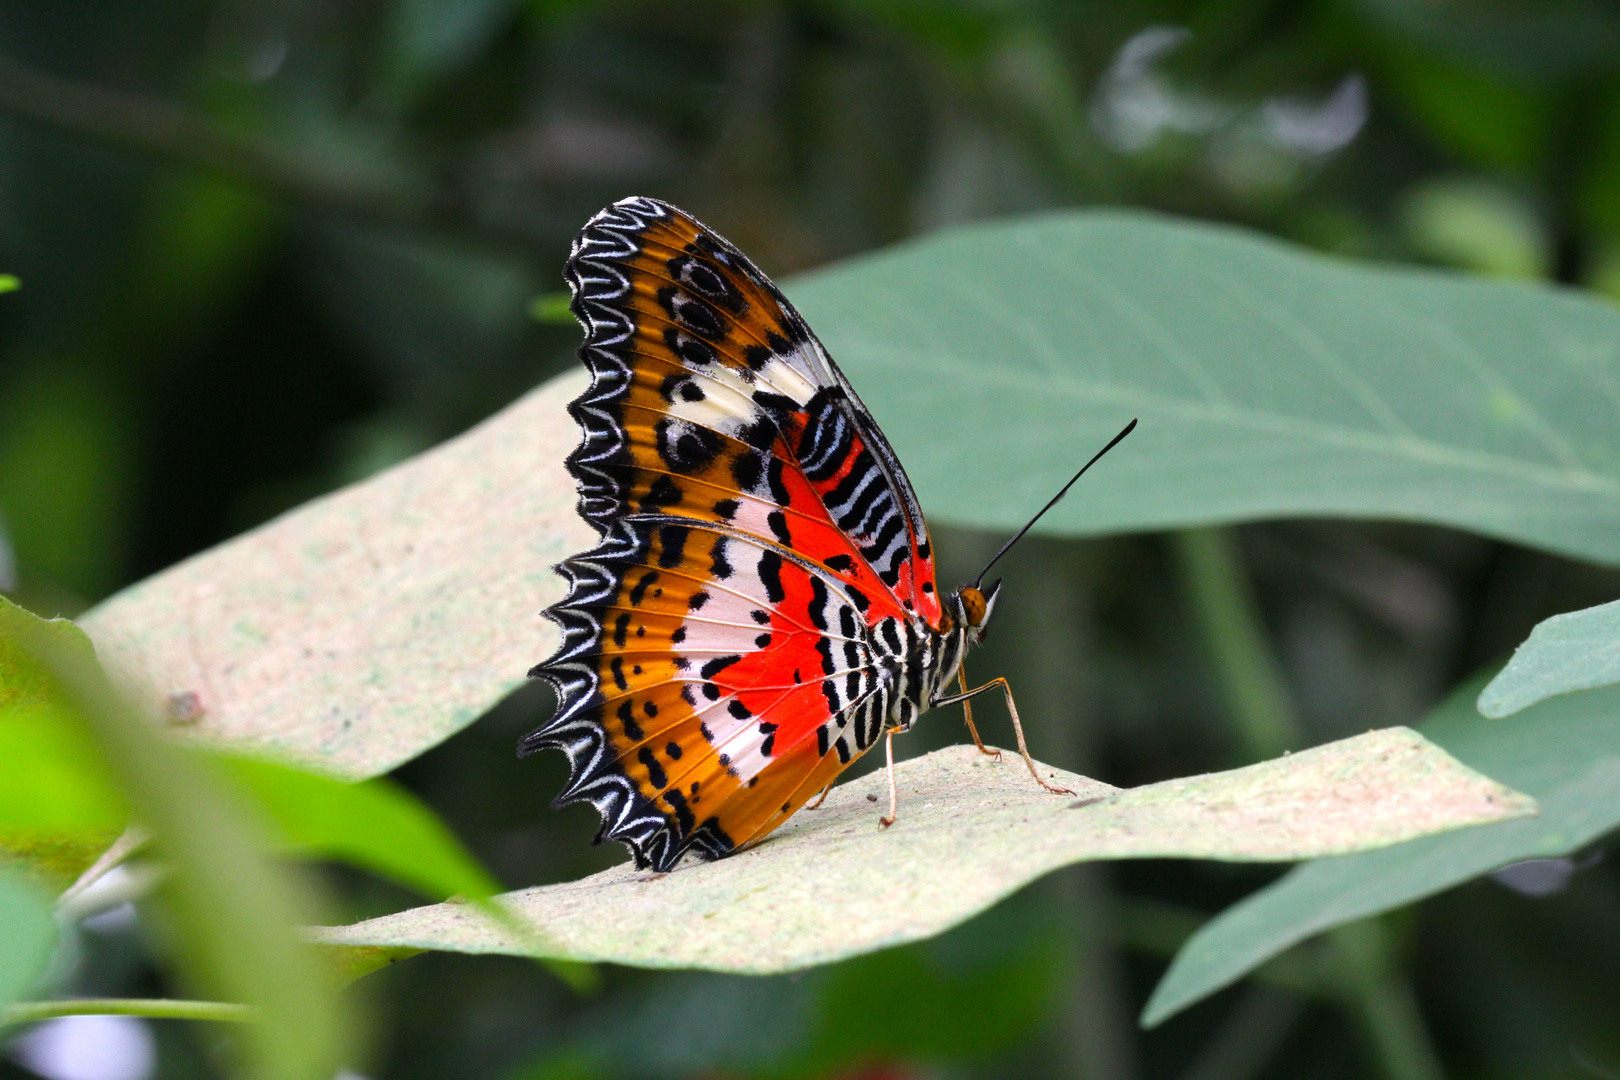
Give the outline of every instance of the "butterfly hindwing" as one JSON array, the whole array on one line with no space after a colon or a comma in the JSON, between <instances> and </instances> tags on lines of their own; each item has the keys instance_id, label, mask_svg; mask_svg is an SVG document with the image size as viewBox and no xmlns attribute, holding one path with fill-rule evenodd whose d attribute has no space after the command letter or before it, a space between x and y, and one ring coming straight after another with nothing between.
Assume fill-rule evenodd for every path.
<instances>
[{"instance_id":1,"label":"butterfly hindwing","mask_svg":"<svg viewBox=\"0 0 1620 1080\"><path fill-rule=\"evenodd\" d=\"M653 200L633 198L602 211L580 234L566 272L587 338L580 352L593 376L592 387L570 407L585 436L568 463L579 485L581 514L604 534L597 547L560 567L571 583L568 597L548 612L565 632L557 654L535 669L559 690L555 720L525 740L524 750L555 745L569 752L574 774L559 801L591 800L603 815L602 838L625 841L640 864L666 870L689 848L714 858L769 833L878 739L889 702L872 639L905 649L916 616L933 625L940 618L932 558L922 515L897 460L837 368L781 293L736 249L678 210Z\"/></svg>"}]
</instances>

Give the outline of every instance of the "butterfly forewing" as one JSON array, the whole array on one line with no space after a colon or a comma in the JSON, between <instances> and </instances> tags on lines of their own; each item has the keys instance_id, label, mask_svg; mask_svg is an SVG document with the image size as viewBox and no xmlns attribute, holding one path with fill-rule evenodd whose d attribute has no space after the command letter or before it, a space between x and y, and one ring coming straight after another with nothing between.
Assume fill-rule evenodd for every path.
<instances>
[{"instance_id":1,"label":"butterfly forewing","mask_svg":"<svg viewBox=\"0 0 1620 1080\"><path fill-rule=\"evenodd\" d=\"M565 631L558 653L535 670L559 690L558 716L525 740L524 749L558 745L570 753L574 775L561 800L591 800L604 817L602 837L627 842L639 864L665 869L690 847L712 858L765 835L877 740L883 718L873 709L880 673L868 641L875 626L902 647L900 627L939 624L939 608L931 554L921 512L896 458L830 358L776 287L734 248L688 216L655 200L633 198L603 211L580 234L566 271L587 337L580 354L594 376L591 388L571 406L585 437L568 464L580 487L580 512L604 534L598 547L564 564L570 595L548 613Z\"/></svg>"}]
</instances>

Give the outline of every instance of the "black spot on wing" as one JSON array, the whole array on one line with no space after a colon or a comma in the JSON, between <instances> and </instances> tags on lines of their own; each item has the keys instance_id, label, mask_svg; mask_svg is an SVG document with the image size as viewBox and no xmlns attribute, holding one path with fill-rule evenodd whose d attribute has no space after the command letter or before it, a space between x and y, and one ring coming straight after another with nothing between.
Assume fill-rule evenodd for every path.
<instances>
[{"instance_id":1,"label":"black spot on wing","mask_svg":"<svg viewBox=\"0 0 1620 1080\"><path fill-rule=\"evenodd\" d=\"M637 753L637 760L647 769L650 785L654 788L663 788L667 782L667 776L650 747L642 746Z\"/></svg>"},{"instance_id":2,"label":"black spot on wing","mask_svg":"<svg viewBox=\"0 0 1620 1080\"><path fill-rule=\"evenodd\" d=\"M816 629L824 631L828 629L828 624L826 616L826 608L828 600L828 594L826 586L818 575L810 575L810 581L812 596L808 611L812 624Z\"/></svg>"},{"instance_id":3,"label":"black spot on wing","mask_svg":"<svg viewBox=\"0 0 1620 1080\"><path fill-rule=\"evenodd\" d=\"M736 654L725 656L717 657L705 663L700 669L701 676L706 680L711 680L726 668L741 661L741 656Z\"/></svg>"},{"instance_id":4,"label":"black spot on wing","mask_svg":"<svg viewBox=\"0 0 1620 1080\"><path fill-rule=\"evenodd\" d=\"M711 571L717 579L725 580L732 576L734 569L728 560L726 552L727 538L723 536L718 536L715 541L711 553Z\"/></svg>"},{"instance_id":5,"label":"black spot on wing","mask_svg":"<svg viewBox=\"0 0 1620 1080\"><path fill-rule=\"evenodd\" d=\"M684 547L691 532L686 526L664 525L659 528L661 550L658 559L659 566L666 569L678 566L683 561Z\"/></svg>"},{"instance_id":6,"label":"black spot on wing","mask_svg":"<svg viewBox=\"0 0 1620 1080\"><path fill-rule=\"evenodd\" d=\"M772 603L780 603L786 595L781 578L782 560L781 556L771 551L766 551L761 555L758 565L758 575L766 590L768 600Z\"/></svg>"},{"instance_id":7,"label":"black spot on wing","mask_svg":"<svg viewBox=\"0 0 1620 1080\"><path fill-rule=\"evenodd\" d=\"M756 491L764 472L763 460L760 454L753 452L744 452L734 459L732 465L732 475L741 491L750 492Z\"/></svg>"},{"instance_id":8,"label":"black spot on wing","mask_svg":"<svg viewBox=\"0 0 1620 1080\"><path fill-rule=\"evenodd\" d=\"M639 606L642 602L649 586L658 580L659 576L658 571L648 571L639 578L629 594L629 601L632 606Z\"/></svg>"},{"instance_id":9,"label":"black spot on wing","mask_svg":"<svg viewBox=\"0 0 1620 1080\"><path fill-rule=\"evenodd\" d=\"M626 699L621 703L616 714L621 722L626 737L633 741L638 741L643 738L644 733L634 717L632 700Z\"/></svg>"},{"instance_id":10,"label":"black spot on wing","mask_svg":"<svg viewBox=\"0 0 1620 1080\"><path fill-rule=\"evenodd\" d=\"M682 490L667 476L660 475L650 486L640 505L644 511L654 511L662 507L679 504L683 497Z\"/></svg>"}]
</instances>

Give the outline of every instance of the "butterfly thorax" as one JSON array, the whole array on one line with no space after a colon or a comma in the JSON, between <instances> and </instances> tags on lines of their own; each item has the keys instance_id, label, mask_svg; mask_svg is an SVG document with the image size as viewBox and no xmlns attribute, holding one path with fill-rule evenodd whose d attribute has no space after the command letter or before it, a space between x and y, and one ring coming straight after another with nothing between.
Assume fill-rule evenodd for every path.
<instances>
[{"instance_id":1,"label":"butterfly thorax","mask_svg":"<svg viewBox=\"0 0 1620 1080\"><path fill-rule=\"evenodd\" d=\"M875 629L874 642L885 681L889 726L904 731L939 699L950 695L967 650L983 639L999 588L999 580L986 591L967 585L945 599L937 627L913 616L902 625L898 619L886 620Z\"/></svg>"}]
</instances>

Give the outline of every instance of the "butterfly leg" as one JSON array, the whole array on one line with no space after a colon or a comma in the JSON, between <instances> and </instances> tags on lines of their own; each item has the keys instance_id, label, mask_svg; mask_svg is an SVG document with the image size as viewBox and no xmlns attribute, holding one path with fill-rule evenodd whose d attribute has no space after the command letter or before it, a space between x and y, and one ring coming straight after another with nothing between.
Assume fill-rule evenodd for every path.
<instances>
[{"instance_id":1,"label":"butterfly leg","mask_svg":"<svg viewBox=\"0 0 1620 1080\"><path fill-rule=\"evenodd\" d=\"M828 795L833 784L829 783L822 790L820 794L814 802L806 806L805 809L813 810L819 808L824 802Z\"/></svg>"},{"instance_id":2,"label":"butterfly leg","mask_svg":"<svg viewBox=\"0 0 1620 1080\"><path fill-rule=\"evenodd\" d=\"M998 687L1002 690L1013 724L1020 753L1032 776L1043 789L1058 794L1074 795L1073 791L1050 784L1039 775L1036 765L1028 750L1021 723L1008 682L1004 677L998 677L972 690L966 690L959 694L937 699L929 703L931 708L965 701L979 694Z\"/></svg>"},{"instance_id":3,"label":"butterfly leg","mask_svg":"<svg viewBox=\"0 0 1620 1080\"><path fill-rule=\"evenodd\" d=\"M997 760L1001 757L1001 750L986 747L981 738L973 721L970 701L964 696L961 700L964 710L964 719L969 732L980 752ZM958 665L958 682L960 691L965 695L968 689L965 674L965 665Z\"/></svg>"},{"instance_id":4,"label":"butterfly leg","mask_svg":"<svg viewBox=\"0 0 1620 1080\"><path fill-rule=\"evenodd\" d=\"M897 817L897 786L895 776L893 750L893 737L897 729L889 728L886 733L887 776L888 780L890 805L888 814L880 818L880 825L886 828L893 825Z\"/></svg>"}]
</instances>

